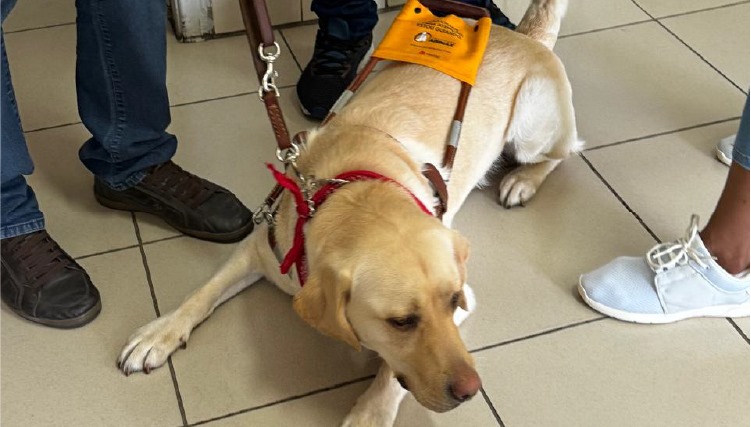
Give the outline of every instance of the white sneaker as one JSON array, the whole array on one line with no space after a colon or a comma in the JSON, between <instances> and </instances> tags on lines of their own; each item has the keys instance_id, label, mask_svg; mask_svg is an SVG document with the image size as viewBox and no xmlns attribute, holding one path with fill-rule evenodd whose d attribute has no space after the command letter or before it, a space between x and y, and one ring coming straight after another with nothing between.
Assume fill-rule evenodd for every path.
<instances>
[{"instance_id":1,"label":"white sneaker","mask_svg":"<svg viewBox=\"0 0 751 427\"><path fill-rule=\"evenodd\" d=\"M734 143L735 145L736 135L731 135L721 140L716 147L715 152L717 159L728 166L730 166L732 162Z\"/></svg>"},{"instance_id":2,"label":"white sneaker","mask_svg":"<svg viewBox=\"0 0 751 427\"><path fill-rule=\"evenodd\" d=\"M693 215L687 235L673 242L658 244L646 253L646 257L619 257L599 269L581 276L578 289L585 302L599 312L621 320L640 323L669 323L693 317L748 317L751 312L751 304L749 298L749 286L751 282L748 272L735 276L728 273L709 254L698 233L698 216Z\"/></svg>"}]
</instances>

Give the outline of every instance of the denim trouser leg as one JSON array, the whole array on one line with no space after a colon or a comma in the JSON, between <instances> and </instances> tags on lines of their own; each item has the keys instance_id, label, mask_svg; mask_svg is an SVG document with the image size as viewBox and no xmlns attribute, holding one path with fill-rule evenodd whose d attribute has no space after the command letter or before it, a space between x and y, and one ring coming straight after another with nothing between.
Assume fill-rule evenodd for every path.
<instances>
[{"instance_id":1,"label":"denim trouser leg","mask_svg":"<svg viewBox=\"0 0 751 427\"><path fill-rule=\"evenodd\" d=\"M319 28L324 32L337 38L344 40L355 40L360 39L370 34L378 21L377 6L374 0L312 0L311 9L319 18Z\"/></svg>"},{"instance_id":2,"label":"denim trouser leg","mask_svg":"<svg viewBox=\"0 0 751 427\"><path fill-rule=\"evenodd\" d=\"M166 85L166 2L162 0L76 0L77 13L77 53L76 78L79 113L84 124L93 136L82 147L79 153L80 159L89 170L114 189L124 189L136 184L143 178L145 169L169 160L176 151L177 139L165 131L171 120Z\"/></svg>"},{"instance_id":3,"label":"denim trouser leg","mask_svg":"<svg viewBox=\"0 0 751 427\"><path fill-rule=\"evenodd\" d=\"M17 109L4 42L4 37L0 33L0 41L2 68L1 84L2 88L0 115L1 128L0 203L0 238L7 238L29 233L44 228L44 219L33 192L26 182L24 175L32 174L33 164L27 148ZM3 22L15 4L15 0L2 0L1 6Z\"/></svg>"},{"instance_id":4,"label":"denim trouser leg","mask_svg":"<svg viewBox=\"0 0 751 427\"><path fill-rule=\"evenodd\" d=\"M749 170L749 147L750 143L749 136L749 99L748 97L742 114L741 121L734 145L733 152L733 161L743 167L744 169Z\"/></svg>"}]
</instances>

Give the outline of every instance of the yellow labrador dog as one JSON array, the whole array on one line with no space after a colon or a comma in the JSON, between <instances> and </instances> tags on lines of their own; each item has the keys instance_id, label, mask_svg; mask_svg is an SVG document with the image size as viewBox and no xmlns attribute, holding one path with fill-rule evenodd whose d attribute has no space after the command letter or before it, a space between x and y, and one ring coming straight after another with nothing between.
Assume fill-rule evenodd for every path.
<instances>
[{"instance_id":1,"label":"yellow labrador dog","mask_svg":"<svg viewBox=\"0 0 751 427\"><path fill-rule=\"evenodd\" d=\"M278 261L267 241L267 225L263 225L243 241L232 256L208 283L190 295L178 308L134 332L121 352L118 363L124 374L158 368L219 305L264 276L293 297L293 309L314 328L359 350L362 345L378 353L384 362L373 383L352 410L343 425L392 425L406 389L424 406L438 412L450 410L477 393L482 384L456 326L474 308L474 295L465 283L468 242L448 226L465 199L499 157L506 143L512 144L520 166L505 176L500 185L500 203L509 208L529 201L548 174L566 157L580 149L569 83L562 63L552 52L567 0L533 0L516 32L495 26L466 109L460 145L448 189L450 202L442 221L420 210L419 203L432 207L435 194L421 172L421 164L440 164L460 86L453 78L422 66L394 64L375 74L331 122L311 132L297 163L303 174L327 179L347 171L370 170L396 181L364 180L344 184L325 201L307 223L304 234L309 276L302 288L295 275L281 275ZM292 197L286 191L276 217L275 235L282 254L291 248L297 215Z\"/></svg>"}]
</instances>

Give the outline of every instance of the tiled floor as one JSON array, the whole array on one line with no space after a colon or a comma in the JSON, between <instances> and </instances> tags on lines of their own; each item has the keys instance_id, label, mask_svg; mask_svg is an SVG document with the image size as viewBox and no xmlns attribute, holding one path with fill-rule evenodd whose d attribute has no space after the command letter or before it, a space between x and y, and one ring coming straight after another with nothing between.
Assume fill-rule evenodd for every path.
<instances>
[{"instance_id":1,"label":"tiled floor","mask_svg":"<svg viewBox=\"0 0 751 427\"><path fill-rule=\"evenodd\" d=\"M588 141L587 150L556 170L526 209L504 210L496 202L496 186L473 192L454 224L473 244L469 275L481 305L463 327L468 347L473 350L484 385L483 395L442 416L425 410L408 397L396 423L400 426L568 426L749 426L749 319L701 319L665 326L639 326L606 319L586 307L574 293L578 275L620 254L641 254L658 238L669 239L682 234L693 211L708 219L728 170L713 158L713 149L719 138L735 132L749 81L749 2L724 0L573 0L556 49L567 68L573 85L580 135ZM121 344L136 327L177 306L186 293L202 284L233 248L183 237L148 216L109 211L96 205L91 192L92 179L76 159L77 146L88 136L76 114L73 80L75 40L73 1L24 0L7 21L6 41L28 142L37 167L31 179L47 217L50 232L85 266L101 291L105 310L90 327L70 331L51 330L22 321L3 306L2 310L2 427L195 426L336 426L366 386L378 363L372 353L358 353L315 333L292 313L289 298L267 283L258 284L227 303L193 334L188 350L176 353L168 366L148 375L122 376L114 366ZM180 139L177 162L233 190L251 207L259 203L272 183L261 162L273 160L272 132L254 92L256 85L244 36L186 45L169 40L169 86L173 108L172 130ZM311 53L313 26L280 29L285 49L280 67L284 108L293 131L315 125L298 114L293 86ZM522 16L526 1L498 1L516 22ZM394 12L381 15L380 35Z\"/></svg>"}]
</instances>

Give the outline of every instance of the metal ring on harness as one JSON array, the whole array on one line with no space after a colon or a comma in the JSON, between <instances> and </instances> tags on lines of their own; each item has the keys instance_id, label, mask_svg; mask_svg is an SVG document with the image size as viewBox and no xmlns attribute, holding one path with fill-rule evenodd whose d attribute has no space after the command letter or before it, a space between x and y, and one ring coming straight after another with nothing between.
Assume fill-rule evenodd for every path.
<instances>
[{"instance_id":1,"label":"metal ring on harness","mask_svg":"<svg viewBox=\"0 0 751 427\"><path fill-rule=\"evenodd\" d=\"M285 164L291 164L295 162L299 156L300 152L300 149L298 145L292 142L289 148L284 149L276 148L276 156L279 161Z\"/></svg>"}]
</instances>

